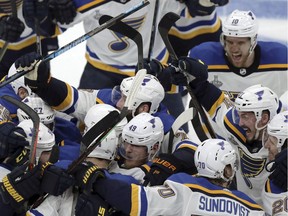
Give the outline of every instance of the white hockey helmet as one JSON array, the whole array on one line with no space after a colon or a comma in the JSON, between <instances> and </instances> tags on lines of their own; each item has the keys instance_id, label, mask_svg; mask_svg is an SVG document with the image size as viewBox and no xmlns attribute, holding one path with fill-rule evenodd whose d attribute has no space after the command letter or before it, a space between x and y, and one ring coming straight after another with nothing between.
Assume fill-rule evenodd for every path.
<instances>
[{"instance_id":1,"label":"white hockey helmet","mask_svg":"<svg viewBox=\"0 0 288 216\"><path fill-rule=\"evenodd\" d=\"M227 182L232 180L235 174L235 172L238 166L237 161L238 163L237 156L234 149L232 148L231 144L226 141L219 139L207 139L198 146L195 153L194 158L194 162L200 176L202 176L214 179L222 179ZM224 176L224 170L227 165L231 165L233 172L232 176L228 178Z\"/></svg>"},{"instance_id":2,"label":"white hockey helmet","mask_svg":"<svg viewBox=\"0 0 288 216\"><path fill-rule=\"evenodd\" d=\"M110 160L114 159L116 155L116 149L118 144L119 138L123 128L127 123L128 122L126 118L124 118L121 122L116 125L114 129L112 129L102 142L90 153L88 157L92 157ZM96 124L103 118L110 113L110 112L115 111L119 112L119 110L112 106L107 104L94 104L88 111L84 119L85 127L84 133L86 133L90 128ZM84 146L81 146L81 150L83 150Z\"/></svg>"},{"instance_id":3,"label":"white hockey helmet","mask_svg":"<svg viewBox=\"0 0 288 216\"><path fill-rule=\"evenodd\" d=\"M50 107L52 106L50 106L39 97L35 95L33 96L28 96L21 101L30 107L39 115L40 121L53 131L54 130L55 110ZM21 108L17 109L17 116L20 122L26 119L30 119L30 118Z\"/></svg>"},{"instance_id":4,"label":"white hockey helmet","mask_svg":"<svg viewBox=\"0 0 288 216\"><path fill-rule=\"evenodd\" d=\"M224 36L237 37L248 37L251 39L251 43L250 52L252 52L257 44L258 24L256 17L252 11L246 11L234 10L224 21L222 24L222 31L221 40L222 46L224 43Z\"/></svg>"},{"instance_id":5,"label":"white hockey helmet","mask_svg":"<svg viewBox=\"0 0 288 216\"><path fill-rule=\"evenodd\" d=\"M151 103L149 113L152 114L156 112L161 102L164 98L165 94L164 88L156 77L150 74L147 74L144 79L135 97L134 102L132 107L133 111L132 110L133 117L138 106L145 102L149 102ZM129 77L122 80L120 87L121 92L126 96L127 96L130 89L132 85L134 78L135 77Z\"/></svg>"},{"instance_id":6,"label":"white hockey helmet","mask_svg":"<svg viewBox=\"0 0 288 216\"><path fill-rule=\"evenodd\" d=\"M55 145L55 136L53 132L42 123L40 122L38 135L36 153L36 163L38 163L40 157L43 151L51 151L53 146ZM19 123L17 127L21 127L23 129L30 144L31 145L32 138L33 124L32 120L30 119L26 120L24 120Z\"/></svg>"},{"instance_id":7,"label":"white hockey helmet","mask_svg":"<svg viewBox=\"0 0 288 216\"><path fill-rule=\"evenodd\" d=\"M17 94L18 96L18 91L20 87L22 87L26 89L27 90L27 94L30 95L32 94L32 92L30 88L26 85L25 84L24 80L24 76L22 76L17 79L11 82L10 84L13 89L16 95ZM10 68L8 72L8 75L6 76L10 77L15 74L17 73L15 65L15 62Z\"/></svg>"},{"instance_id":8,"label":"white hockey helmet","mask_svg":"<svg viewBox=\"0 0 288 216\"><path fill-rule=\"evenodd\" d=\"M269 135L277 138L277 146L279 153L281 150L281 148L283 144L284 144L288 137L288 111L284 111L274 116L272 120L268 123L267 130L267 132Z\"/></svg>"},{"instance_id":9,"label":"white hockey helmet","mask_svg":"<svg viewBox=\"0 0 288 216\"><path fill-rule=\"evenodd\" d=\"M270 89L259 84L258 85L254 85L250 87L249 87L240 93L238 95L236 99L235 100L235 108L237 111L246 112L254 112L255 115L257 120L256 121L255 126L256 124L256 129L263 129L257 127L258 122L261 120L261 115L264 110L268 110L270 113L270 119L272 119L277 113L277 111L279 107L279 100L277 95ZM237 117L233 116L234 122L238 123L237 122ZM233 112L234 115L237 112Z\"/></svg>"},{"instance_id":10,"label":"white hockey helmet","mask_svg":"<svg viewBox=\"0 0 288 216\"><path fill-rule=\"evenodd\" d=\"M85 127L84 133L86 133L88 129L89 127L89 129L112 111L116 111L120 114L119 110L112 106L107 104L95 104L90 108L86 114L84 119ZM126 117L114 127L118 138L119 137L122 132L123 128L128 122Z\"/></svg>"},{"instance_id":11,"label":"white hockey helmet","mask_svg":"<svg viewBox=\"0 0 288 216\"><path fill-rule=\"evenodd\" d=\"M162 122L160 118L152 115L148 113L141 113L131 119L127 125L124 126L122 134L122 142L120 150L120 154L126 159L126 154L124 146L124 142L137 146L147 146L148 160L151 160L157 153L162 143L164 136L164 127ZM156 152L153 148L155 144L158 144L158 149Z\"/></svg>"}]
</instances>

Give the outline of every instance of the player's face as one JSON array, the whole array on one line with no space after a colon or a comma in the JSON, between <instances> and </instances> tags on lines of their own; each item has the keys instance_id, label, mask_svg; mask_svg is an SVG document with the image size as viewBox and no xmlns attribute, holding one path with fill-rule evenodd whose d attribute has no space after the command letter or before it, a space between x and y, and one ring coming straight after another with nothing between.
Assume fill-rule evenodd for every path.
<instances>
[{"instance_id":1,"label":"player's face","mask_svg":"<svg viewBox=\"0 0 288 216\"><path fill-rule=\"evenodd\" d=\"M18 93L17 93L20 98L23 99L28 96L29 96L28 93L27 89L23 87L21 87L18 89Z\"/></svg>"},{"instance_id":2,"label":"player's face","mask_svg":"<svg viewBox=\"0 0 288 216\"><path fill-rule=\"evenodd\" d=\"M43 163L48 162L50 158L51 152L52 151L43 151L41 154L40 158L39 159L40 162Z\"/></svg>"},{"instance_id":3,"label":"player's face","mask_svg":"<svg viewBox=\"0 0 288 216\"><path fill-rule=\"evenodd\" d=\"M126 96L125 95L121 93L121 97L116 104L117 109L119 109L121 111L123 108L126 100Z\"/></svg>"},{"instance_id":4,"label":"player's face","mask_svg":"<svg viewBox=\"0 0 288 216\"><path fill-rule=\"evenodd\" d=\"M255 126L256 120L255 114L252 112L243 112L239 111L238 113L239 117L239 126L243 128L245 130L246 134L246 138L248 142L250 142L254 140L255 136L257 131Z\"/></svg>"},{"instance_id":5,"label":"player's face","mask_svg":"<svg viewBox=\"0 0 288 216\"><path fill-rule=\"evenodd\" d=\"M231 64L236 67L240 68L244 67L245 68L249 67L253 62L252 55L249 55L249 51L251 44L250 38L229 37L225 37L225 46L224 48L226 52L228 58Z\"/></svg>"},{"instance_id":6,"label":"player's face","mask_svg":"<svg viewBox=\"0 0 288 216\"><path fill-rule=\"evenodd\" d=\"M130 144L126 142L124 142L123 145L125 152L125 167L127 168L131 168L139 166L146 162L148 155L146 146L141 146Z\"/></svg>"},{"instance_id":7,"label":"player's face","mask_svg":"<svg viewBox=\"0 0 288 216\"><path fill-rule=\"evenodd\" d=\"M277 153L278 155L277 142L278 141L276 137L266 134L266 137L264 142L264 146L267 150L268 148L268 156L269 160L274 160L276 155Z\"/></svg>"}]
</instances>

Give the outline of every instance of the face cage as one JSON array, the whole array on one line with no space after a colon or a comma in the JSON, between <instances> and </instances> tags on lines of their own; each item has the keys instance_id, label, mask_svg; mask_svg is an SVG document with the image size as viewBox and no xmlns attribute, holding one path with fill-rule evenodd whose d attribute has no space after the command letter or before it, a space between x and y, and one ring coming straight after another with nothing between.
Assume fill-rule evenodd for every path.
<instances>
[{"instance_id":1,"label":"face cage","mask_svg":"<svg viewBox=\"0 0 288 216\"><path fill-rule=\"evenodd\" d=\"M112 90L111 97L111 99L112 103L116 105L119 100L120 100L122 96L119 84L118 86L114 86Z\"/></svg>"},{"instance_id":2,"label":"face cage","mask_svg":"<svg viewBox=\"0 0 288 216\"><path fill-rule=\"evenodd\" d=\"M137 160L142 160L147 159L148 161L151 157L151 153L152 152L148 153L148 148L147 146L143 146L131 144L129 143L124 143L126 142L122 140L122 137L118 149L118 153L124 158L128 160L136 161ZM126 155L125 144L129 144L133 146L134 148L141 147L146 147L147 156L146 156L142 158L132 158Z\"/></svg>"}]
</instances>

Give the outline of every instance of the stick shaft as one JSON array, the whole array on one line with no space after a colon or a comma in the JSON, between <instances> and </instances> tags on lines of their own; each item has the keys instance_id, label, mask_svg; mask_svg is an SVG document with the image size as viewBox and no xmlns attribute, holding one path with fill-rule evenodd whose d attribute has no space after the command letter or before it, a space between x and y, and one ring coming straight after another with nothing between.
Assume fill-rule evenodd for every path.
<instances>
[{"instance_id":1,"label":"stick shaft","mask_svg":"<svg viewBox=\"0 0 288 216\"><path fill-rule=\"evenodd\" d=\"M130 15L144 7L150 3L148 0L143 0L143 1L130 9L123 13L122 13L96 28L69 43L58 50L44 57L43 61L49 61L53 59L67 51L88 39L98 33L120 21L124 18ZM0 82L0 88L10 83L20 77L26 74L31 71L20 71L10 77L6 78L1 84Z\"/></svg>"}]
</instances>

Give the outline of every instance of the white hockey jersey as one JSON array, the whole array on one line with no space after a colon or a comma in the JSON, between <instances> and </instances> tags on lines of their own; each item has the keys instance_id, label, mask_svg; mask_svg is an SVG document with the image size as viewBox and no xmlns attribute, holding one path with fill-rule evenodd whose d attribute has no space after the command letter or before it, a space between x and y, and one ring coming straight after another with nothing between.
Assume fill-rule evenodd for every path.
<instances>
[{"instance_id":1,"label":"white hockey jersey","mask_svg":"<svg viewBox=\"0 0 288 216\"><path fill-rule=\"evenodd\" d=\"M253 64L247 68L236 68L229 63L226 56L222 45L218 42L209 42L203 43L189 51L189 57L199 59L208 65L208 81L216 86L226 93L233 100L235 99L239 92L255 84L261 84L271 89L280 97L288 88L287 81L288 73L287 52L287 48L285 45L275 42L267 42L259 41L255 49L255 59Z\"/></svg>"},{"instance_id":2,"label":"white hockey jersey","mask_svg":"<svg viewBox=\"0 0 288 216\"><path fill-rule=\"evenodd\" d=\"M287 203L288 199L288 192L282 190L276 186L268 179L267 180L265 186L263 189L262 193L263 207L265 211L268 215L279 216L281 216L288 215Z\"/></svg>"}]
</instances>

